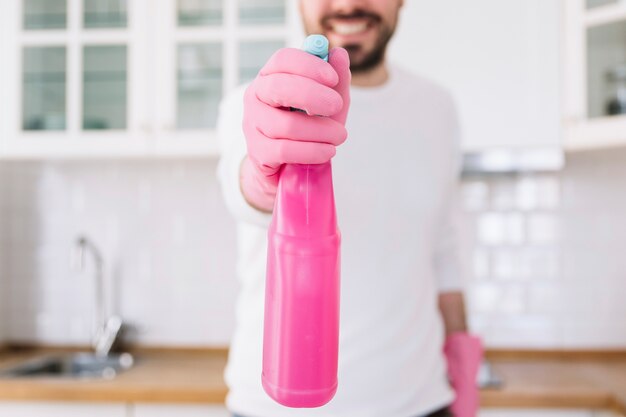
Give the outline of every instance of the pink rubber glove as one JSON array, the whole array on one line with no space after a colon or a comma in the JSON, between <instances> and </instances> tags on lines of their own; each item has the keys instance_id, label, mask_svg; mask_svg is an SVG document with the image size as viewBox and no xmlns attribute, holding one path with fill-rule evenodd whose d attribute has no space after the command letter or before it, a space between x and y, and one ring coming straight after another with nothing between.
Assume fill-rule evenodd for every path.
<instances>
[{"instance_id":1,"label":"pink rubber glove","mask_svg":"<svg viewBox=\"0 0 626 417\"><path fill-rule=\"evenodd\" d=\"M451 334L447 337L444 345L444 353L446 357L448 366L448 375L452 386L456 394L456 398L451 407L451 411L455 417L476 417L479 407L479 392L476 379L483 355L483 350L481 341L479 338L463 332L460 332Z\"/></svg>"},{"instance_id":2,"label":"pink rubber glove","mask_svg":"<svg viewBox=\"0 0 626 417\"><path fill-rule=\"evenodd\" d=\"M244 102L243 130L246 138L248 154L242 163L240 174L241 189L247 201L254 206L265 211L272 211L281 167L284 163L319 164L329 161L336 153L335 147L346 141L347 132L344 126L349 106L350 69L348 53L342 48L333 48L329 53L329 62L298 49L282 48L273 55L245 91ZM304 110L307 112L290 111L290 107Z\"/></svg>"}]
</instances>

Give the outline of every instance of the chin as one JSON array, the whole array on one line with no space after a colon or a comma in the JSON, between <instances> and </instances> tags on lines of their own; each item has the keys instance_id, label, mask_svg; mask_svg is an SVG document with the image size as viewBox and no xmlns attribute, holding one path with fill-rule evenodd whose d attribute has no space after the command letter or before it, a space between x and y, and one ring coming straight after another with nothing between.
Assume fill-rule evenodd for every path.
<instances>
[{"instance_id":1,"label":"chin","mask_svg":"<svg viewBox=\"0 0 626 417\"><path fill-rule=\"evenodd\" d=\"M347 45L341 47L345 48L348 52L350 60L351 63L358 64L362 63L366 58L368 54L363 52L360 48L356 49L353 45Z\"/></svg>"}]
</instances>

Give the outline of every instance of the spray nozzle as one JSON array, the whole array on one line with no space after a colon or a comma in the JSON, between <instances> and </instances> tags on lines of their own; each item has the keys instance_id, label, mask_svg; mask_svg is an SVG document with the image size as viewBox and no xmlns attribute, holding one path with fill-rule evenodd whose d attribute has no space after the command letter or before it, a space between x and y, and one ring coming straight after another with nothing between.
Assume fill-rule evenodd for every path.
<instances>
[{"instance_id":1,"label":"spray nozzle","mask_svg":"<svg viewBox=\"0 0 626 417\"><path fill-rule=\"evenodd\" d=\"M319 34L315 34L307 37L305 40L302 48L304 51L317 56L327 61L328 57L329 41L325 36Z\"/></svg>"}]
</instances>

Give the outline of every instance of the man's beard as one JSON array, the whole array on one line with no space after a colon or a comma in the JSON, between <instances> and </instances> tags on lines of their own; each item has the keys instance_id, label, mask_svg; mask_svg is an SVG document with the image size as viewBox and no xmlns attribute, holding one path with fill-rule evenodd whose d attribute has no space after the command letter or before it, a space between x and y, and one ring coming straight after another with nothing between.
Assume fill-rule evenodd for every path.
<instances>
[{"instance_id":1,"label":"man's beard","mask_svg":"<svg viewBox=\"0 0 626 417\"><path fill-rule=\"evenodd\" d=\"M384 59L387 46L393 34L394 30L386 26L383 26L379 37L372 51L370 52L359 60L358 61L355 57L361 49L361 45L345 45L344 48L348 51L350 58L350 69L352 73L367 72L379 65Z\"/></svg>"},{"instance_id":2,"label":"man's beard","mask_svg":"<svg viewBox=\"0 0 626 417\"><path fill-rule=\"evenodd\" d=\"M380 15L361 9L357 9L348 14L339 13L331 15L324 16L321 20L319 27L312 31L312 28L306 27L305 21L305 28L308 34L315 33L324 33L324 28L328 28L328 20L333 18L368 17L381 26L380 34L372 50L364 56L359 59L356 58L361 50L362 46L358 44L353 44L341 45L346 49L349 54L350 60L350 69L352 73L367 72L380 64L384 59L387 46L394 33L397 22L397 16L393 25L385 23Z\"/></svg>"}]
</instances>

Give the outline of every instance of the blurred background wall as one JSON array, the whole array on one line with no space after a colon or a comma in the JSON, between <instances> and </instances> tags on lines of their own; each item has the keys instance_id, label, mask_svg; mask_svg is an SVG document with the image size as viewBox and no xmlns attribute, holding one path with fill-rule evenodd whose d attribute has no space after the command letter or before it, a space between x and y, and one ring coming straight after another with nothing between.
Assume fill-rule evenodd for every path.
<instances>
[{"instance_id":1,"label":"blurred background wall","mask_svg":"<svg viewBox=\"0 0 626 417\"><path fill-rule=\"evenodd\" d=\"M88 343L92 304L92 279L70 268L71 247L78 233L87 233L102 247L118 303L114 308L137 328L133 337L141 343L163 345L227 345L233 326L234 302L236 292L234 224L223 205L214 173L216 164L210 161L182 160L163 162L146 161L52 162L11 163L1 166L3 250L1 290L5 336L15 341L57 343ZM621 254L626 244L626 195L622 178L626 178L626 150L592 152L569 157L562 173L466 176L463 188L465 215L464 239L470 249L471 267L467 282L471 325L483 336L490 347L574 347L623 346L626 342L626 279L626 258Z\"/></svg>"},{"instance_id":2,"label":"blurred background wall","mask_svg":"<svg viewBox=\"0 0 626 417\"><path fill-rule=\"evenodd\" d=\"M0 50L13 65L0 65L0 96L7 98L0 117L0 341L87 344L92 323L92 276L72 269L69 257L78 234L86 234L103 250L107 277L114 292L110 307L135 327L132 337L139 343L173 345L223 345L228 343L234 321L236 229L221 200L215 173L219 153L214 130L219 100L237 85L249 81L277 47L299 45L302 35L296 1L272 0L176 0L167 7L151 7L149 0L25 0L0 2ZM626 56L623 33L624 3L613 0L481 0L477 2L408 0L389 52L391 60L450 87L459 105L463 127L463 152L477 155L504 147L514 156L532 147L567 159L564 167L467 173L462 180L466 219L463 239L468 248L467 290L472 327L484 336L488 346L531 347L626 346L626 311L620 295L625 293L626 263L621 253L625 239L626 115L609 115L607 104L616 92L615 77Z\"/></svg>"}]
</instances>

